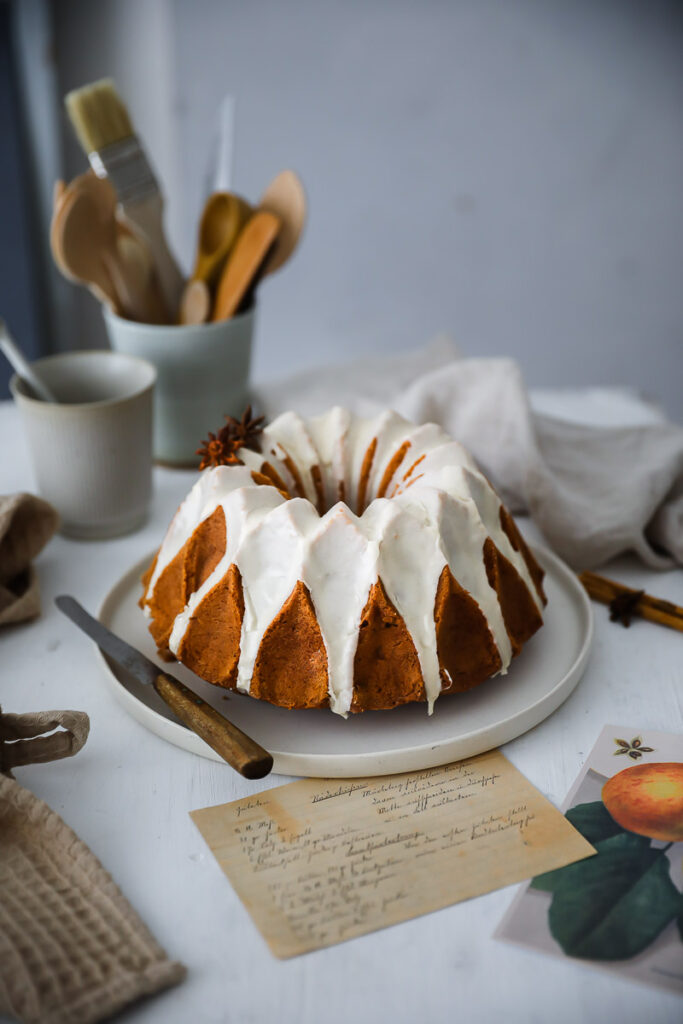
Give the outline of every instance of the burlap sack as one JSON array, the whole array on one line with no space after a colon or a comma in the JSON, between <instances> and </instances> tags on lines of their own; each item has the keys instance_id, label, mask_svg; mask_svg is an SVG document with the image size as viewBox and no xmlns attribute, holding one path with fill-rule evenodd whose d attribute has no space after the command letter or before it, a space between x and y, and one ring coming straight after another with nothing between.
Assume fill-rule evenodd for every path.
<instances>
[{"instance_id":1,"label":"burlap sack","mask_svg":"<svg viewBox=\"0 0 683 1024\"><path fill-rule=\"evenodd\" d=\"M40 612L40 600L37 580L31 562L52 536L57 528L59 521L56 511L48 502L29 494L22 493L8 496L0 495L0 626L35 618Z\"/></svg>"},{"instance_id":2,"label":"burlap sack","mask_svg":"<svg viewBox=\"0 0 683 1024\"><path fill-rule=\"evenodd\" d=\"M5 774L0 776L0 1011L28 1024L89 1024L109 1017L129 1004L181 981L186 969L168 958L98 860L56 813L12 779L10 769L19 765L76 754L88 736L88 716L78 711L46 712L39 715L3 715L0 710L0 766ZM64 730L49 736L40 734L60 727Z\"/></svg>"}]
</instances>

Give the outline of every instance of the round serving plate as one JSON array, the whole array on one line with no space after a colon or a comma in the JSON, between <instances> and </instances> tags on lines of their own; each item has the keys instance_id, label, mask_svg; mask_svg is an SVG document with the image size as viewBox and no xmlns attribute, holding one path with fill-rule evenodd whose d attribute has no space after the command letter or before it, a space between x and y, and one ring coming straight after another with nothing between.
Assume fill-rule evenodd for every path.
<instances>
[{"instance_id":1,"label":"round serving plate","mask_svg":"<svg viewBox=\"0 0 683 1024\"><path fill-rule=\"evenodd\" d=\"M513 662L507 674L495 677L468 693L439 698L430 717L424 704L410 704L388 711L366 712L344 719L326 710L289 711L207 683L180 664L167 665L158 659L155 646L137 602L141 593L140 576L152 559L152 554L129 569L108 593L99 611L100 622L199 693L202 697L272 753L275 774L320 777L352 777L382 775L423 769L479 754L515 738L545 720L570 695L584 673L593 634L592 609L586 593L571 570L549 550L533 546L534 555L546 571L545 589L548 596L544 625ZM140 683L102 653L107 685L127 711L154 734L186 750L216 760L222 760L204 741L178 721L151 687Z\"/></svg>"}]
</instances>

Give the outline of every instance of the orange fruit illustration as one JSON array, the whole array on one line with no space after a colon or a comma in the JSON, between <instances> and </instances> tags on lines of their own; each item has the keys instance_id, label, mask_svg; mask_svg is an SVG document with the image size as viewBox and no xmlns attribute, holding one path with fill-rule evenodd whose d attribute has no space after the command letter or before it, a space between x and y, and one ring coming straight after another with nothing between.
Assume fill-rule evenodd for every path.
<instances>
[{"instance_id":1,"label":"orange fruit illustration","mask_svg":"<svg viewBox=\"0 0 683 1024\"><path fill-rule=\"evenodd\" d=\"M625 769L608 780L602 790L602 801L613 819L624 829L655 839L677 842L683 841L683 762L664 762L636 765Z\"/></svg>"}]
</instances>

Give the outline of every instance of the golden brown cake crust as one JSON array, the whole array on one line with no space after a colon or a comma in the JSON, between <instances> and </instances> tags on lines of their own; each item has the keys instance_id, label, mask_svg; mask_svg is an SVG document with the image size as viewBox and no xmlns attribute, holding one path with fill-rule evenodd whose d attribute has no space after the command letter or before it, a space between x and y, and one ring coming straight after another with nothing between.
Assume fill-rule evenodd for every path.
<instances>
[{"instance_id":1,"label":"golden brown cake crust","mask_svg":"<svg viewBox=\"0 0 683 1024\"><path fill-rule=\"evenodd\" d=\"M190 595L204 582L224 555L226 546L226 527L224 509L220 506L199 525L174 558L160 575L148 604L151 613L150 630L160 652L168 652L168 643L175 618L184 608ZM156 564L156 557L148 572L150 578Z\"/></svg>"},{"instance_id":2,"label":"golden brown cake crust","mask_svg":"<svg viewBox=\"0 0 683 1024\"><path fill-rule=\"evenodd\" d=\"M307 587L300 580L280 612L264 633L257 656L249 692L253 696L287 708L315 708L328 706L327 657L324 644Z\"/></svg>"},{"instance_id":3,"label":"golden brown cake crust","mask_svg":"<svg viewBox=\"0 0 683 1024\"><path fill-rule=\"evenodd\" d=\"M388 709L404 703L425 699L424 685L417 654L413 642L402 618L389 600L380 580L371 588L368 600L362 614L357 648L354 663L354 690L351 711Z\"/></svg>"},{"instance_id":4,"label":"golden brown cake crust","mask_svg":"<svg viewBox=\"0 0 683 1024\"><path fill-rule=\"evenodd\" d=\"M501 669L501 659L486 619L477 603L457 582L446 565L440 577L435 603L434 614L436 627L437 651L442 674L443 693L463 692L476 686Z\"/></svg>"},{"instance_id":5,"label":"golden brown cake crust","mask_svg":"<svg viewBox=\"0 0 683 1024\"><path fill-rule=\"evenodd\" d=\"M169 642L175 621L183 611L184 631L178 645L177 658L204 679L222 687L235 688L242 676L251 696L288 708L321 708L330 706L327 650L310 591L300 578L272 621L260 625L260 640L252 669L240 667L245 598L239 566L233 564L190 613L188 602L225 557L229 527L222 504L218 504L185 541L157 576L157 557L144 575L145 598L140 602L150 614L150 629L162 657L170 657ZM465 692L502 670L510 660L506 634L514 657L542 624L539 605L545 603L542 571L507 509L489 504L480 524L486 519L488 536L472 557L482 559L489 586L496 592L500 609L489 623L483 610L493 599L480 568L474 587L482 606L458 581L447 564L435 571L440 573L432 610L437 660L443 695ZM376 574L360 618L351 679L353 692L341 713L389 709L405 703L427 700L417 644L396 605L404 609L409 623L416 610L405 603L411 598L394 581L385 585ZM360 516L371 500L401 494L423 476L426 456L411 453L411 441L405 440L376 468L378 441L376 436L367 443L357 477L356 515ZM276 488L287 502L292 496L306 497L301 468L285 453L272 453L281 470L262 459L247 472L253 486ZM337 479L335 489L317 464L308 467L319 514L324 514L325 491L345 496L344 479ZM308 581L317 599L322 623L324 604L313 577ZM429 682L430 706L435 701L433 672ZM347 697L351 688L337 687ZM242 660L252 664L246 649Z\"/></svg>"},{"instance_id":6,"label":"golden brown cake crust","mask_svg":"<svg viewBox=\"0 0 683 1024\"><path fill-rule=\"evenodd\" d=\"M505 507L501 504L500 511L500 518L502 529L506 534L514 550L520 552L525 562L539 597L544 605L548 602L543 588L544 572L534 557L512 517Z\"/></svg>"},{"instance_id":7,"label":"golden brown cake crust","mask_svg":"<svg viewBox=\"0 0 683 1024\"><path fill-rule=\"evenodd\" d=\"M491 586L497 592L506 628L512 646L513 656L517 655L526 641L531 637L542 624L542 618L526 585L513 566L500 552L491 539L487 538L484 544L484 561L488 579Z\"/></svg>"},{"instance_id":8,"label":"golden brown cake crust","mask_svg":"<svg viewBox=\"0 0 683 1024\"><path fill-rule=\"evenodd\" d=\"M235 688L240 650L240 641L244 604L240 573L234 563L223 578L202 600L191 617L178 651L178 659L204 679L219 686Z\"/></svg>"},{"instance_id":9,"label":"golden brown cake crust","mask_svg":"<svg viewBox=\"0 0 683 1024\"><path fill-rule=\"evenodd\" d=\"M281 493L287 498L291 497L285 482L272 465L272 464L266 461L262 465L260 471L264 478L268 478Z\"/></svg>"},{"instance_id":10,"label":"golden brown cake crust","mask_svg":"<svg viewBox=\"0 0 683 1024\"><path fill-rule=\"evenodd\" d=\"M262 638L250 688L251 695L287 708L328 707L327 654L307 587L300 581ZM354 693L350 711L379 710L426 699L418 655L403 619L388 598L380 580L371 589L361 620L354 664ZM502 662L484 614L471 596L460 586L446 565L440 577L434 608L437 648L444 694L468 691L499 671ZM233 564L220 582L206 595L194 612L178 650L178 659L202 678L222 687L235 688L244 605L240 573ZM150 629L162 656L171 657L168 644L173 623L191 595L206 580L225 553L226 533L224 511L220 506L196 530L159 577L149 603L151 614ZM489 538L484 545L483 555L489 583L497 591L514 656L543 622L520 575ZM515 550L521 551L541 597L543 574L506 509L501 508L501 523ZM146 589L156 566L156 557L142 578Z\"/></svg>"},{"instance_id":11,"label":"golden brown cake crust","mask_svg":"<svg viewBox=\"0 0 683 1024\"><path fill-rule=\"evenodd\" d=\"M377 446L377 438L373 438L365 454L360 472L357 501L357 514L361 515L365 508L367 488L375 453Z\"/></svg>"},{"instance_id":12,"label":"golden brown cake crust","mask_svg":"<svg viewBox=\"0 0 683 1024\"><path fill-rule=\"evenodd\" d=\"M405 441L397 450L387 465L375 497L379 498L384 497L391 481L411 445L409 441Z\"/></svg>"}]
</instances>

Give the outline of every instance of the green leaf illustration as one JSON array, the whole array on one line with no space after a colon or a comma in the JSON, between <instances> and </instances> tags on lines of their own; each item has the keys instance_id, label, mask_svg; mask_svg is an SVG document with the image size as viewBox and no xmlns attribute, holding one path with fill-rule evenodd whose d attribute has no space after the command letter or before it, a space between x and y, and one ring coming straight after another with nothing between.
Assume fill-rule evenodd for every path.
<instances>
[{"instance_id":1,"label":"green leaf illustration","mask_svg":"<svg viewBox=\"0 0 683 1024\"><path fill-rule=\"evenodd\" d=\"M681 895L671 880L668 860L662 852L638 840L644 838L625 833L599 842L597 856L581 861L562 870L562 877L555 880L549 918L550 931L565 953L574 957L608 960L628 959L646 948L670 921L679 914Z\"/></svg>"},{"instance_id":2,"label":"green leaf illustration","mask_svg":"<svg viewBox=\"0 0 683 1024\"><path fill-rule=\"evenodd\" d=\"M531 887L545 892L554 892L563 887L571 891L582 884L582 875L580 868L587 860L583 860L542 874L535 877L531 883ZM608 853L615 848L622 850L627 849L636 850L649 849L651 845L650 839L620 829L619 834L600 841L591 840L598 854L606 849ZM585 807L591 805L581 805ZM618 839L618 843L613 842Z\"/></svg>"},{"instance_id":3,"label":"green leaf illustration","mask_svg":"<svg viewBox=\"0 0 683 1024\"><path fill-rule=\"evenodd\" d=\"M617 835L633 836L639 845L650 846L650 840L626 831L615 822L601 800L578 805L568 810L565 816L576 829L597 849L602 841ZM552 892L565 879L569 885L574 884L571 869L576 865L568 865L561 868L541 874L532 879L530 887L543 891Z\"/></svg>"},{"instance_id":4,"label":"green leaf illustration","mask_svg":"<svg viewBox=\"0 0 683 1024\"><path fill-rule=\"evenodd\" d=\"M602 800L593 802L581 804L569 809L565 816L574 827L592 844L626 831L616 823L607 810Z\"/></svg>"}]
</instances>

